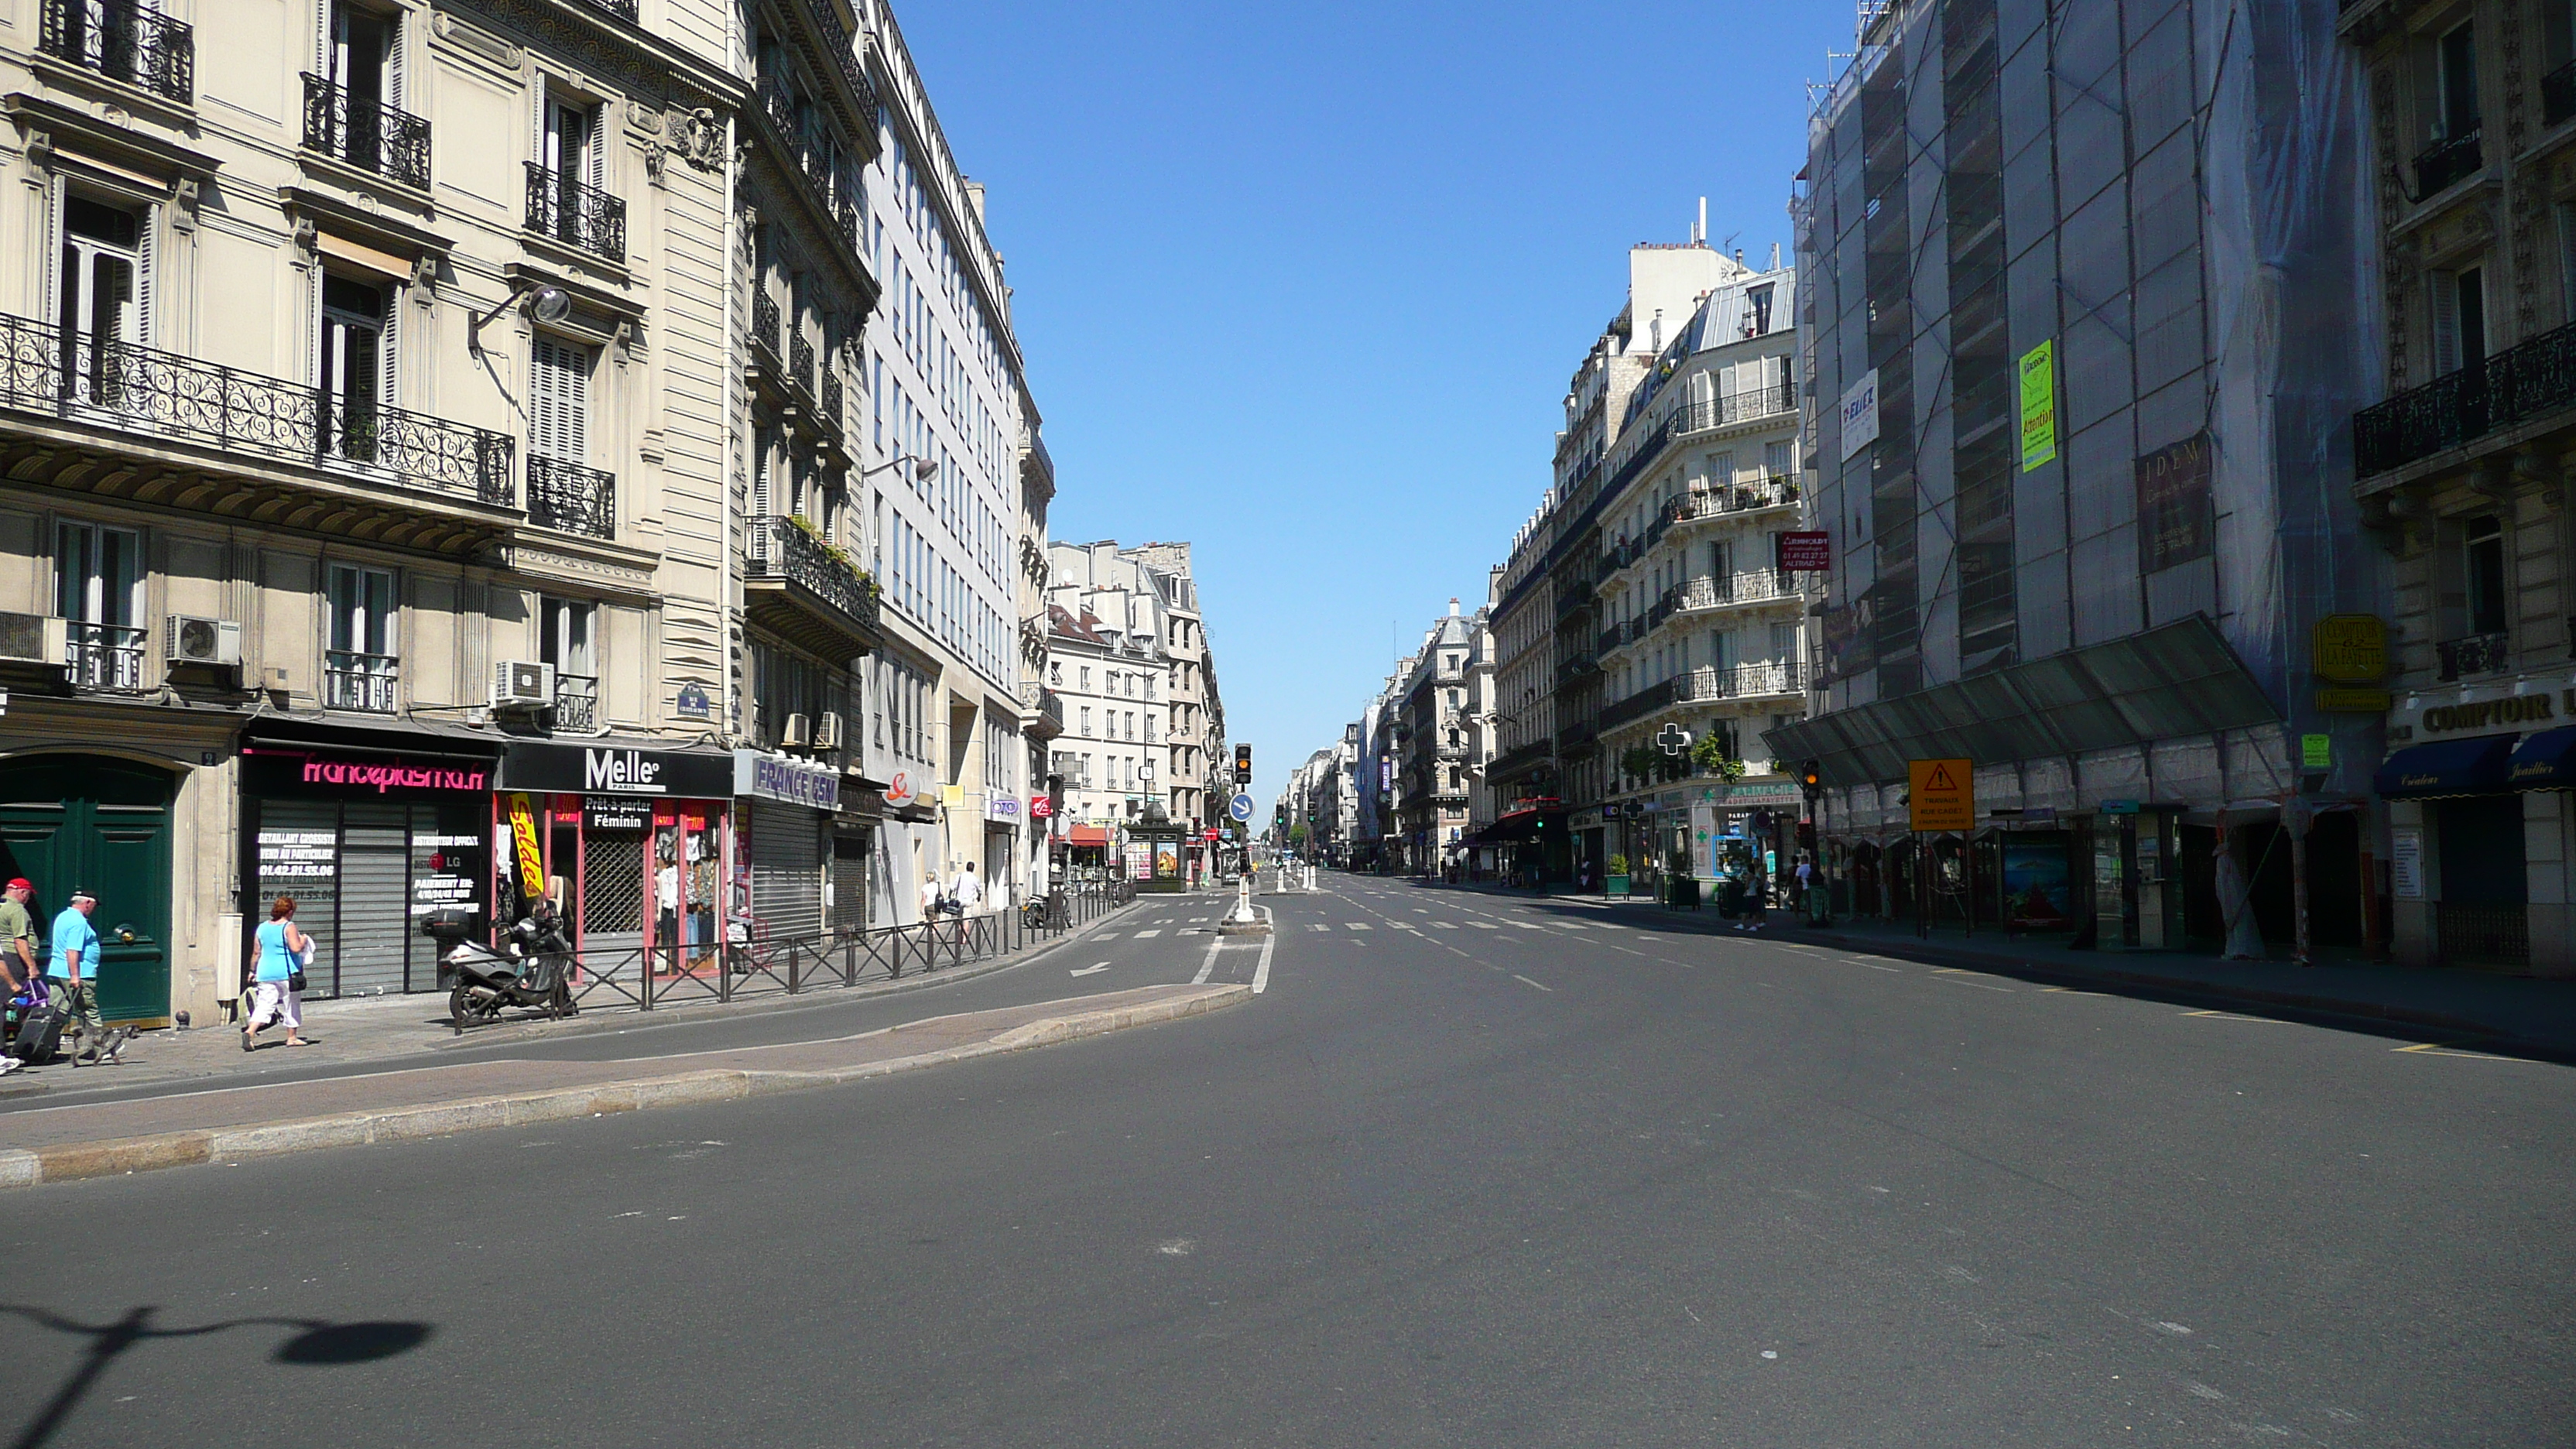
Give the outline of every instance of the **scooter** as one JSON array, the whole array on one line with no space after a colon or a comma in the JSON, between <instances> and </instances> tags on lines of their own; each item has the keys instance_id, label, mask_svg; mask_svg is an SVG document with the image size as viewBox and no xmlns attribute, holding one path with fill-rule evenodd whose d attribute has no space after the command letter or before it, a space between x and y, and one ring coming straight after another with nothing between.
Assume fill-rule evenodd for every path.
<instances>
[{"instance_id":1,"label":"scooter","mask_svg":"<svg viewBox=\"0 0 2576 1449\"><path fill-rule=\"evenodd\" d=\"M550 902L540 899L534 909L510 929L501 952L462 939L441 960L457 977L450 999L451 1019L457 1031L498 1020L504 1009L536 1009L549 1018L567 1017L579 1011L570 994L571 945Z\"/></svg>"}]
</instances>

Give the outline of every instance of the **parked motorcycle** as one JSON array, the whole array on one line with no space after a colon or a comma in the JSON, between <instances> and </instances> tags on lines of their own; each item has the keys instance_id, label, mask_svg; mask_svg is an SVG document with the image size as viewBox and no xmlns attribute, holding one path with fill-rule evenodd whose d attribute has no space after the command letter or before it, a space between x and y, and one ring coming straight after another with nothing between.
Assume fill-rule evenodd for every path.
<instances>
[{"instance_id":1,"label":"parked motorcycle","mask_svg":"<svg viewBox=\"0 0 2576 1449\"><path fill-rule=\"evenodd\" d=\"M457 944L441 958L456 977L450 1000L451 1018L457 1031L498 1020L505 1009L539 1010L551 1019L569 1016L579 1011L569 991L572 946L550 901L542 899L507 932L500 951L463 939L460 924L443 912L423 928L432 936L457 938Z\"/></svg>"}]
</instances>

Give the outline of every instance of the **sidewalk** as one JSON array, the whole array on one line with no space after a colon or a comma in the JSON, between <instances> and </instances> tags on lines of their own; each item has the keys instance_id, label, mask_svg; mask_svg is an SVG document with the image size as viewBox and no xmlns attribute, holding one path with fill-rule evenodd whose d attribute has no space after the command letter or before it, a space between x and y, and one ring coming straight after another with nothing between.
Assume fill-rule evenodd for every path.
<instances>
[{"instance_id":1,"label":"sidewalk","mask_svg":"<svg viewBox=\"0 0 2576 1449\"><path fill-rule=\"evenodd\" d=\"M2516 977L2458 968L2415 968L2351 960L2304 968L2284 961L2229 961L2187 952L2100 952L1986 931L1967 938L1953 922L1926 939L1907 925L1844 918L1828 928L1809 928L1795 912L1774 909L1758 939L1852 950L2039 979L2054 984L2116 990L2397 1025L2505 1050L2576 1062L2576 981ZM1674 910L1646 901L1516 890L1483 884L1433 887L1481 894L1534 906L1602 911L1725 938L1743 938L1711 908Z\"/></svg>"},{"instance_id":2,"label":"sidewalk","mask_svg":"<svg viewBox=\"0 0 2576 1449\"><path fill-rule=\"evenodd\" d=\"M75 1068L64 1060L0 1077L0 1099L184 1081L227 1082L328 1063L368 1063L434 1052L625 1029L647 1022L702 1019L711 1014L750 1015L909 991L959 982L1026 962L1083 939L1120 915L1111 909L1083 926L1013 953L845 988L834 982L812 985L792 996L765 979L737 993L735 1000L688 999L659 1004L650 1015L603 998L564 1020L511 1017L458 1034L452 1027L445 994L422 993L307 1003L302 1034L314 1045L289 1049L283 1029L272 1025L249 1054L241 1051L240 1023L223 1021L149 1032L128 1043L116 1065Z\"/></svg>"},{"instance_id":3,"label":"sidewalk","mask_svg":"<svg viewBox=\"0 0 2576 1449\"><path fill-rule=\"evenodd\" d=\"M502 1059L330 1079L232 1087L191 1094L20 1111L7 1117L8 1146L0 1149L0 1187L22 1186L299 1151L416 1139L464 1131L727 1100L828 1086L1202 1014L1252 998L1251 986L1159 986L929 1019L829 1040L591 1062Z\"/></svg>"}]
</instances>

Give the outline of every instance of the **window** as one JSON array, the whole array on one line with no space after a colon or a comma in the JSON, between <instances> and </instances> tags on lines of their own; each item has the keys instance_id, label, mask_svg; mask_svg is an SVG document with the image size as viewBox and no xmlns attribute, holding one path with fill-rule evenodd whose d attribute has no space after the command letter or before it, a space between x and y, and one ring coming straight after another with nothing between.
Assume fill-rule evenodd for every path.
<instances>
[{"instance_id":1,"label":"window","mask_svg":"<svg viewBox=\"0 0 2576 1449\"><path fill-rule=\"evenodd\" d=\"M57 614L66 620L72 683L79 687L133 689L142 686L144 630L136 625L141 612L143 582L138 535L130 531L67 521L57 527Z\"/></svg>"},{"instance_id":2,"label":"window","mask_svg":"<svg viewBox=\"0 0 2576 1449\"><path fill-rule=\"evenodd\" d=\"M2499 521L2491 515L2470 520L2465 528L2464 587L2468 634L2499 633L2507 628L2504 538Z\"/></svg>"},{"instance_id":3,"label":"window","mask_svg":"<svg viewBox=\"0 0 2576 1449\"><path fill-rule=\"evenodd\" d=\"M1079 734L1084 737L1090 737L1092 733L1092 709L1086 706L1081 708L1079 712Z\"/></svg>"},{"instance_id":4,"label":"window","mask_svg":"<svg viewBox=\"0 0 2576 1449\"><path fill-rule=\"evenodd\" d=\"M1765 285L1749 289L1746 294L1747 308L1746 336L1760 336L1772 331L1773 286Z\"/></svg>"},{"instance_id":5,"label":"window","mask_svg":"<svg viewBox=\"0 0 2576 1449\"><path fill-rule=\"evenodd\" d=\"M81 401L112 402L116 371L110 362L115 344L145 342L144 280L147 254L144 214L66 193L62 208L61 269L58 278L58 321L68 347L74 348L75 391Z\"/></svg>"},{"instance_id":6,"label":"window","mask_svg":"<svg viewBox=\"0 0 2576 1449\"><path fill-rule=\"evenodd\" d=\"M385 712L395 710L398 641L394 578L388 571L337 564L330 569L330 632L325 664L324 704L329 708Z\"/></svg>"},{"instance_id":7,"label":"window","mask_svg":"<svg viewBox=\"0 0 2576 1449\"><path fill-rule=\"evenodd\" d=\"M2472 267L2453 272L2435 272L2430 289L2435 372L2440 376L2482 363L2487 355L2482 268Z\"/></svg>"},{"instance_id":8,"label":"window","mask_svg":"<svg viewBox=\"0 0 2576 1449\"><path fill-rule=\"evenodd\" d=\"M2436 66L2438 139L2458 140L2480 130L2481 116L2478 97L2474 24L2462 24L2440 37Z\"/></svg>"},{"instance_id":9,"label":"window","mask_svg":"<svg viewBox=\"0 0 2576 1449\"><path fill-rule=\"evenodd\" d=\"M542 600L540 614L540 661L556 667L555 727L564 730L584 730L598 728L598 669L594 649L597 610L594 603L548 598Z\"/></svg>"},{"instance_id":10,"label":"window","mask_svg":"<svg viewBox=\"0 0 2576 1449\"><path fill-rule=\"evenodd\" d=\"M604 209L595 199L605 191L605 147L598 143L598 111L587 103L548 93L541 100L538 133L537 176L531 185L529 227L566 244L615 256L623 255L623 236L612 250L604 233Z\"/></svg>"},{"instance_id":11,"label":"window","mask_svg":"<svg viewBox=\"0 0 2576 1449\"><path fill-rule=\"evenodd\" d=\"M329 450L336 456L360 463L376 460L380 406L392 396L391 313L383 286L325 273L322 282L322 316L316 380L328 403L326 425Z\"/></svg>"}]
</instances>

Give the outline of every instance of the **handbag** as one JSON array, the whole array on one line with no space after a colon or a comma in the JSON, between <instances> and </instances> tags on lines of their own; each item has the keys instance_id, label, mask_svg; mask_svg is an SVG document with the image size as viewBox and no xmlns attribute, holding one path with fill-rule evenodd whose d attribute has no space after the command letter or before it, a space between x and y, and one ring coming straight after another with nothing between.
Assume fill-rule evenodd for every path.
<instances>
[{"instance_id":1,"label":"handbag","mask_svg":"<svg viewBox=\"0 0 2576 1449\"><path fill-rule=\"evenodd\" d=\"M307 989L305 966L309 964L315 949L309 936L305 948L291 956L292 966L286 984L290 991L300 994Z\"/></svg>"}]
</instances>

